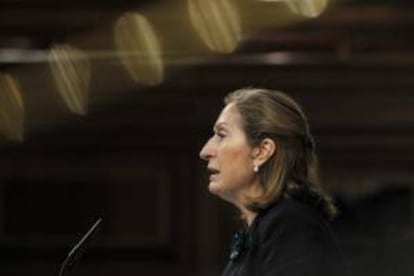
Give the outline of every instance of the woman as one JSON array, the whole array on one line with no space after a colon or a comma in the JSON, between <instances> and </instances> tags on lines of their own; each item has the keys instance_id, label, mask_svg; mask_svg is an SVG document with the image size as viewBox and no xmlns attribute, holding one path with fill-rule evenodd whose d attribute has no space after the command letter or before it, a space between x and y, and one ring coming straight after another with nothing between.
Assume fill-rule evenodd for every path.
<instances>
[{"instance_id":1,"label":"woman","mask_svg":"<svg viewBox=\"0 0 414 276\"><path fill-rule=\"evenodd\" d=\"M327 221L335 216L336 210L332 202L319 185L317 177L317 164L314 141L310 133L307 119L299 105L292 99L283 93L264 89L246 88L231 93L225 99L225 105L214 126L214 135L209 139L200 152L200 157L208 163L209 179L209 191L234 205L239 209L246 224L246 229L237 233L234 238L229 262L222 275L227 276L243 275L248 276L309 276L338 275L341 271L341 254L335 238Z\"/></svg>"}]
</instances>

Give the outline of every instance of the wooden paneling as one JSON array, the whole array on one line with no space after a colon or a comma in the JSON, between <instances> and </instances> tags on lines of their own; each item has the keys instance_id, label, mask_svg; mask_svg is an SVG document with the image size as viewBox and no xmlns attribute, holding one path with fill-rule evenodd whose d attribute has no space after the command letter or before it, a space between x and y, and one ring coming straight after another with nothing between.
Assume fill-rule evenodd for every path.
<instances>
[{"instance_id":1,"label":"wooden paneling","mask_svg":"<svg viewBox=\"0 0 414 276\"><path fill-rule=\"evenodd\" d=\"M86 144L78 142L74 144L58 135L60 143L48 145L38 140L1 154L3 169L0 183L1 191L0 251L2 264L9 262L19 264L15 269L15 274L22 273L33 263L36 269L40 269L39 263L45 264L41 269L49 275L57 265L97 217L103 217L103 228L96 239L91 245L85 258L85 268L81 268L79 273L89 274L88 268L98 261L104 265L116 261L128 263L138 263L136 269L145 271L145 263L156 263L160 266L177 269L192 258L195 245L190 229L194 228L190 216L194 202L187 200L192 191L189 186L194 180L194 175L188 165L193 157L165 143L158 149L149 141L132 148L125 147L114 132L111 137L100 140L97 132L93 137L89 132L88 137L84 136ZM95 140L94 146L88 143L89 139ZM105 273L112 270L113 263ZM136 132L135 139L141 134Z\"/></svg>"},{"instance_id":2,"label":"wooden paneling","mask_svg":"<svg viewBox=\"0 0 414 276\"><path fill-rule=\"evenodd\" d=\"M139 86L131 81L120 64L113 58L92 61L92 78L89 113L82 118L68 113L53 87L47 63L12 67L23 90L26 110L25 143L1 142L0 157L0 275L53 275L69 249L99 215L104 218L103 228L76 269L74 275L217 275L227 257L227 245L232 232L241 225L237 212L229 206L207 192L205 166L198 158L200 148L211 132L211 127L222 106L222 96L239 87L254 86L283 90L299 101L308 115L318 146L324 183L352 211L363 214L356 220L350 215L340 224L345 233L341 233L347 253L353 257L355 275L370 275L362 272L384 272L366 268L377 256L384 262L378 268L385 268L389 254L377 255L382 250L397 249L399 256L412 251L412 236L408 235L412 213L409 209L414 178L412 170L414 159L414 58L411 51L412 8L387 5L337 7L319 19L306 24L249 37L236 54L204 57L179 55L166 62L166 79L162 85L152 88ZM0 19L7 34L45 32L36 43L46 45L51 42L93 27L98 17L107 25L116 12L109 8L109 1L98 13L78 14L80 21L64 23L84 4L78 2L61 17L56 13L32 26L8 14ZM375 237L354 230L367 228L364 222L379 229ZM20 11L18 4L8 4L17 14L24 15L36 6L31 4L26 11ZM109 45L109 36L93 42L105 48ZM399 235L385 235L395 221ZM49 1L40 1L46 13L50 13ZM380 227L383 213L389 227L385 230ZM71 29L56 36L55 27ZM406 268L405 258L397 263ZM369 212L382 212L371 217ZM124 9L121 2L116 10ZM55 26L49 20L60 24Z\"/></svg>"}]
</instances>

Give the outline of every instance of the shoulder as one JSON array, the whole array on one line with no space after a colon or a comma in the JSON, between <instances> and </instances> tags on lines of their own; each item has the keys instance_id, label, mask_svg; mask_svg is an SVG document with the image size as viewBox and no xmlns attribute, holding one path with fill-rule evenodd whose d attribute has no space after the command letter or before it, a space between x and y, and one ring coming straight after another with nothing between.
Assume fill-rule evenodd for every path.
<instances>
[{"instance_id":1,"label":"shoulder","mask_svg":"<svg viewBox=\"0 0 414 276\"><path fill-rule=\"evenodd\" d=\"M259 215L257 223L257 230L262 234L270 234L274 235L282 231L290 230L291 231L308 231L313 229L313 231L319 231L323 233L331 231L330 224L320 212L308 205L293 199L283 199L275 205L267 210L262 214Z\"/></svg>"},{"instance_id":2,"label":"shoulder","mask_svg":"<svg viewBox=\"0 0 414 276\"><path fill-rule=\"evenodd\" d=\"M331 263L336 262L340 259L340 250L328 221L318 211L307 205L295 200L285 199L280 202L259 216L253 237L264 262L266 269L290 272L294 275L304 275L293 273L299 267L311 275L324 275L323 271L329 267Z\"/></svg>"}]
</instances>

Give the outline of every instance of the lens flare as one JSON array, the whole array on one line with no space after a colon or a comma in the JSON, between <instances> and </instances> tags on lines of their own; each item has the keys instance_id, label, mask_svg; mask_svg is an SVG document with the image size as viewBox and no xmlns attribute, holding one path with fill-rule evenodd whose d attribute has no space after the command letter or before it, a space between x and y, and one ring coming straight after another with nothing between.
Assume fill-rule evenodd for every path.
<instances>
[{"instance_id":1,"label":"lens flare","mask_svg":"<svg viewBox=\"0 0 414 276\"><path fill-rule=\"evenodd\" d=\"M240 13L235 1L229 0L189 0L188 4L190 17L192 23L202 40L210 50L222 53L230 53L234 51L241 39L242 34Z\"/></svg>"},{"instance_id":2,"label":"lens flare","mask_svg":"<svg viewBox=\"0 0 414 276\"><path fill-rule=\"evenodd\" d=\"M64 102L72 113L83 115L87 114L88 97L90 85L91 72L90 71L90 62L86 54L72 46L68 45L54 45L51 50L48 58L53 77L58 91Z\"/></svg>"},{"instance_id":3,"label":"lens flare","mask_svg":"<svg viewBox=\"0 0 414 276\"><path fill-rule=\"evenodd\" d=\"M118 20L115 26L115 43L122 63L128 72L135 81L142 84L151 86L160 84L163 80L164 71L160 44L153 28L147 19L143 16L137 13L126 13Z\"/></svg>"},{"instance_id":4,"label":"lens flare","mask_svg":"<svg viewBox=\"0 0 414 276\"><path fill-rule=\"evenodd\" d=\"M18 141L19 142L23 141L24 131L24 106L23 101L20 90L16 81L10 74L0 73L0 131L4 133L6 137L14 141Z\"/></svg>"}]
</instances>

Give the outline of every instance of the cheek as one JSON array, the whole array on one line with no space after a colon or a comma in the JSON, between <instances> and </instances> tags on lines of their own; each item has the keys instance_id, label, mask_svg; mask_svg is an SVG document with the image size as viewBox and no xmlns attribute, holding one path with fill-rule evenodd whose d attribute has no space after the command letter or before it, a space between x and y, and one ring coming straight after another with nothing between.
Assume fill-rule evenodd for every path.
<instances>
[{"instance_id":1,"label":"cheek","mask_svg":"<svg viewBox=\"0 0 414 276\"><path fill-rule=\"evenodd\" d=\"M228 149L227 153L228 157L232 159L232 160L236 160L248 162L250 158L249 152L247 146L243 144L244 145L239 145Z\"/></svg>"},{"instance_id":2,"label":"cheek","mask_svg":"<svg viewBox=\"0 0 414 276\"><path fill-rule=\"evenodd\" d=\"M250 171L253 167L249 154L245 147L239 147L228 151L226 157L226 162L229 169L229 173L234 173L238 175L246 173Z\"/></svg>"}]
</instances>

